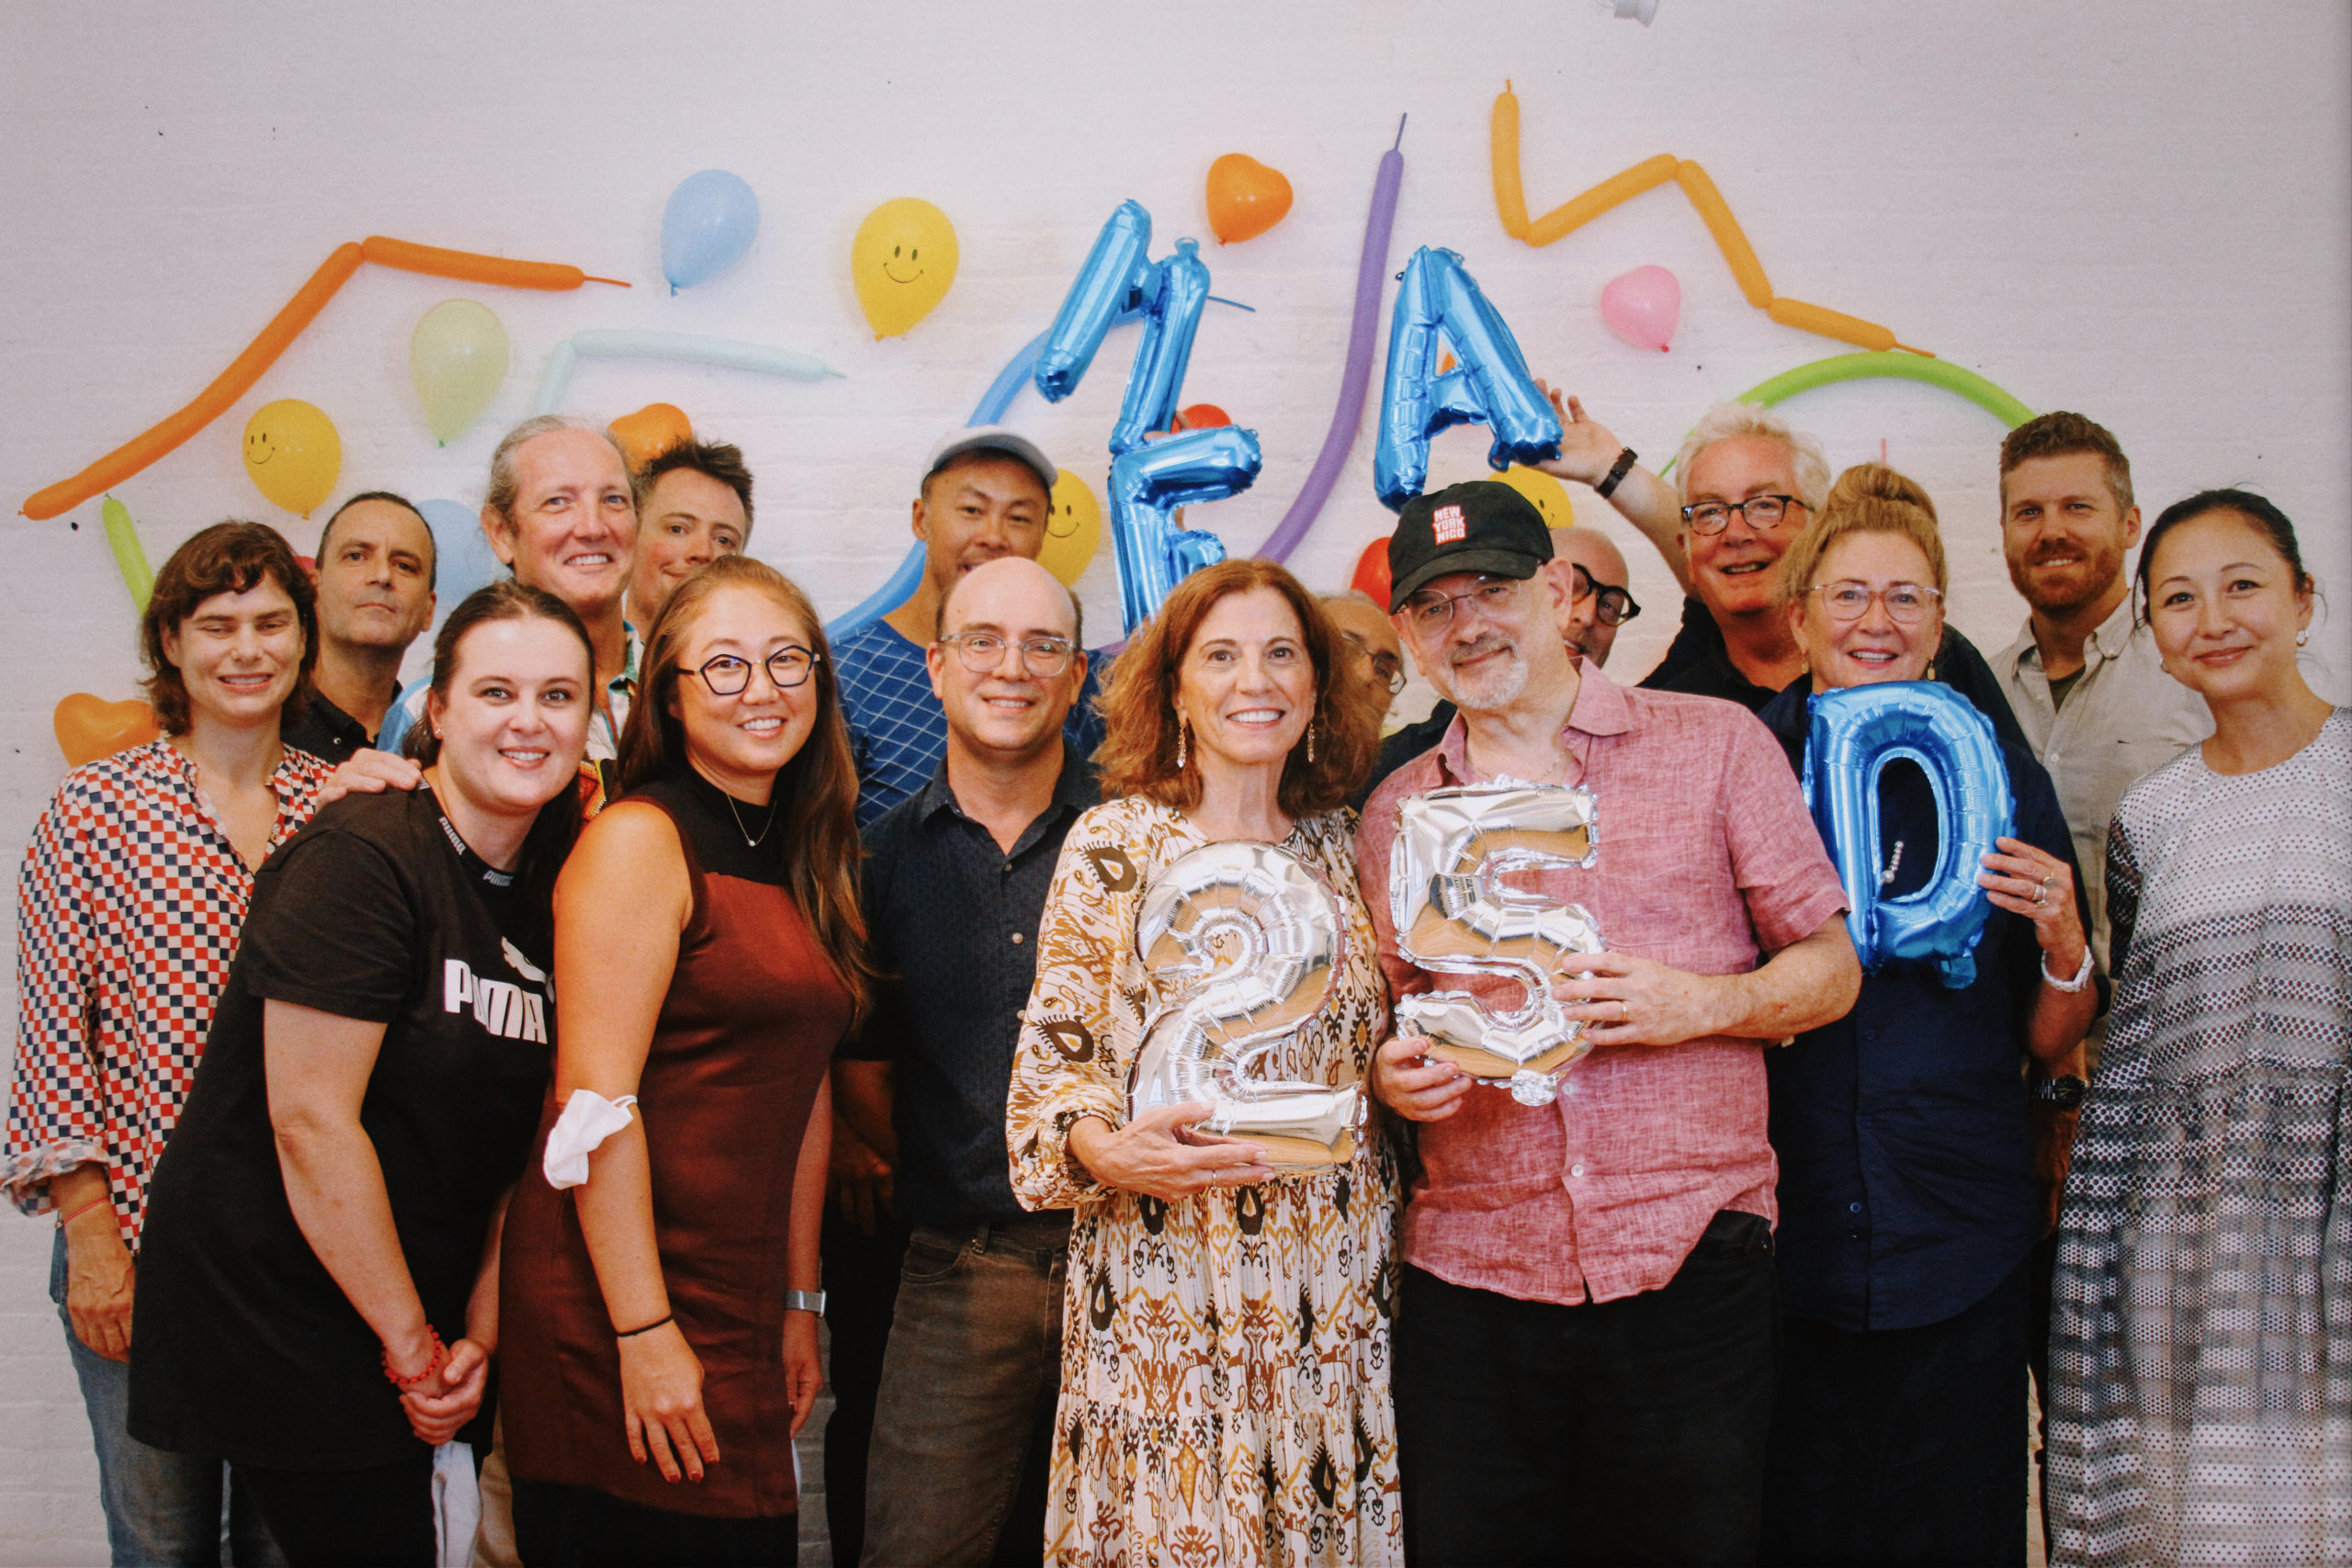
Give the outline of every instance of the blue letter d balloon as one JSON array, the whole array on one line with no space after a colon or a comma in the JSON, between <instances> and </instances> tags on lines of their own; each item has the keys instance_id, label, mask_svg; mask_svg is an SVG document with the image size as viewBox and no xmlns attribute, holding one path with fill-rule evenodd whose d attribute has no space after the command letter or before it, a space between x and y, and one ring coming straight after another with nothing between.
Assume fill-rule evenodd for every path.
<instances>
[{"instance_id":1,"label":"blue letter d balloon","mask_svg":"<svg viewBox=\"0 0 2352 1568\"><path fill-rule=\"evenodd\" d=\"M1863 965L1873 970L1889 959L1933 962L1947 987L1963 988L1975 978L1974 951L1990 908L1976 882L1982 857L2013 831L2014 806L2007 773L1990 722L1961 694L1935 682L1878 683L1818 694L1813 697L1803 783L1809 807L1830 848L1849 903L1849 928ZM1934 793L1939 824L1936 866L1924 886L1901 897L1880 898L1883 858L1877 784L1884 766L1899 758L1920 765Z\"/></svg>"},{"instance_id":2,"label":"blue letter d balloon","mask_svg":"<svg viewBox=\"0 0 2352 1568\"><path fill-rule=\"evenodd\" d=\"M1476 422L1489 425L1493 437L1488 461L1496 471L1558 457L1563 432L1556 415L1540 390L1507 324L1464 268L1457 253L1424 247L1408 262L1394 310L1385 378L1374 451L1375 490L1381 501L1394 511L1422 491L1427 480L1430 436L1455 423ZM1441 348L1451 347L1458 365L1442 376L1438 373Z\"/></svg>"}]
</instances>

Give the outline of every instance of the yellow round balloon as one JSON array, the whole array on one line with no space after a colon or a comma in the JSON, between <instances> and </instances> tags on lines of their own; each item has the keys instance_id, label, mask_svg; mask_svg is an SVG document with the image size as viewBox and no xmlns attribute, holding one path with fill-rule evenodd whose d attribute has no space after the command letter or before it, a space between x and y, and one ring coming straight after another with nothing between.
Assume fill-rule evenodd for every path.
<instances>
[{"instance_id":1,"label":"yellow round balloon","mask_svg":"<svg viewBox=\"0 0 2352 1568\"><path fill-rule=\"evenodd\" d=\"M1514 466L1496 477L1503 483L1519 491L1532 502L1542 515L1548 530L1574 526L1573 506L1567 491L1557 479L1529 467Z\"/></svg>"},{"instance_id":2,"label":"yellow round balloon","mask_svg":"<svg viewBox=\"0 0 2352 1568\"><path fill-rule=\"evenodd\" d=\"M305 516L330 497L339 474L342 452L338 433L329 417L313 404L299 400L282 400L264 406L250 418L244 433L243 457L246 470L262 494L275 504Z\"/></svg>"},{"instance_id":3,"label":"yellow round balloon","mask_svg":"<svg viewBox=\"0 0 2352 1568\"><path fill-rule=\"evenodd\" d=\"M1065 584L1074 587L1100 547L1102 516L1097 498L1083 479L1064 468L1051 491L1046 538L1037 560Z\"/></svg>"},{"instance_id":4,"label":"yellow round balloon","mask_svg":"<svg viewBox=\"0 0 2352 1568\"><path fill-rule=\"evenodd\" d=\"M898 198L881 204L862 221L854 239L852 255L853 278L863 312L878 338L903 334L939 305L955 279L960 256L955 228L938 207L918 198Z\"/></svg>"}]
</instances>

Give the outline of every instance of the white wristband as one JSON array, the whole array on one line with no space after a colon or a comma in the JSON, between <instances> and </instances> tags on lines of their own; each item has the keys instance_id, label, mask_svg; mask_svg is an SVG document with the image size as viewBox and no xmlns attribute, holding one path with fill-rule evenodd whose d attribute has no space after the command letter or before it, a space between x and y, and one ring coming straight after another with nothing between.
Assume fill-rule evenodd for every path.
<instances>
[{"instance_id":1,"label":"white wristband","mask_svg":"<svg viewBox=\"0 0 2352 1568\"><path fill-rule=\"evenodd\" d=\"M541 1165L549 1185L559 1190L584 1184L589 1179L589 1156L608 1136L628 1125L631 1118L628 1108L638 1102L634 1095L608 1100L590 1090L579 1088L571 1092L555 1126L550 1131Z\"/></svg>"},{"instance_id":2,"label":"white wristband","mask_svg":"<svg viewBox=\"0 0 2352 1568\"><path fill-rule=\"evenodd\" d=\"M2093 967L2093 954L2086 942L2085 956L2079 968L2071 980L2064 980L2052 974L2048 967L2048 954L2045 950L2041 955L2041 977L2053 988L2067 994L2079 993L2089 984Z\"/></svg>"}]
</instances>

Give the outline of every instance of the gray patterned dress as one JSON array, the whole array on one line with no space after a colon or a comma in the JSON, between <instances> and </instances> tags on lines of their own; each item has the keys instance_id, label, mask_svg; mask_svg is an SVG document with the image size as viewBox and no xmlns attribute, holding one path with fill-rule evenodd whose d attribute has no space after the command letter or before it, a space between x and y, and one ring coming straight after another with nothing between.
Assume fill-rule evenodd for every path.
<instances>
[{"instance_id":1,"label":"gray patterned dress","mask_svg":"<svg viewBox=\"0 0 2352 1568\"><path fill-rule=\"evenodd\" d=\"M2313 741L2288 761L2250 775L2216 774L2195 748L2142 780L2122 798L2109 840L2107 883L2119 969L2113 1015L2099 1076L2086 1101L2061 1234L2051 1343L2054 1386L2048 1447L2049 1504L2060 1563L2352 1563L2352 1133L2346 1063L2352 1038L2352 708L2336 708Z\"/></svg>"}]
</instances>

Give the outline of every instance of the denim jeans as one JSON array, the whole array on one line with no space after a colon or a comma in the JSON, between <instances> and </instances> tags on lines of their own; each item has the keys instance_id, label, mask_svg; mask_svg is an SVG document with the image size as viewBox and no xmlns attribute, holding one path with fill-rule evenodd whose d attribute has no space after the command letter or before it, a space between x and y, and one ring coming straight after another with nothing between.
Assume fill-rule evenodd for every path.
<instances>
[{"instance_id":1,"label":"denim jeans","mask_svg":"<svg viewBox=\"0 0 2352 1568\"><path fill-rule=\"evenodd\" d=\"M865 1562L892 1565L1035 1563L1042 1553L1046 1486L1059 1384L1062 1310L1069 1224L1068 1213L1050 1213L953 1230L917 1225L907 1252L883 1373L869 1463Z\"/></svg>"},{"instance_id":2,"label":"denim jeans","mask_svg":"<svg viewBox=\"0 0 2352 1568\"><path fill-rule=\"evenodd\" d=\"M1396 1329L1395 1397L1408 1557L1426 1568L1453 1564L1747 1562L1755 1560L1779 1341L1779 1294L1769 1224L1755 1214L1720 1212L1667 1285L1628 1298L1571 1305L1526 1301L1453 1284L1416 1268L1406 1268Z\"/></svg>"},{"instance_id":3,"label":"denim jeans","mask_svg":"<svg viewBox=\"0 0 2352 1568\"><path fill-rule=\"evenodd\" d=\"M57 1307L88 1416L100 1469L101 1495L112 1561L119 1568L129 1566L235 1563L240 1568L283 1568L284 1562L251 1500L231 1488L228 1521L223 1520L224 1467L222 1461L159 1450L141 1442L127 1432L129 1365L96 1355L75 1335L64 1306L68 1274L66 1238L61 1229L54 1243L50 1293Z\"/></svg>"}]
</instances>

